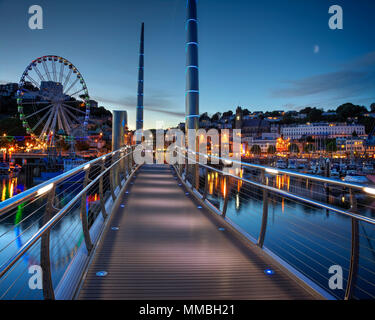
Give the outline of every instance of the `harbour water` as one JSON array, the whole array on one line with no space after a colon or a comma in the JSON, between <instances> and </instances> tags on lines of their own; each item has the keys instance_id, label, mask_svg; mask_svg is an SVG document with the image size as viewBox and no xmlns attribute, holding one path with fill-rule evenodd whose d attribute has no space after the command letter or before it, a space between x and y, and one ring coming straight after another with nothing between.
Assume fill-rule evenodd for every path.
<instances>
[{"instance_id":1,"label":"harbour water","mask_svg":"<svg viewBox=\"0 0 375 320\"><path fill-rule=\"evenodd\" d=\"M351 218L297 201L281 197L275 194L269 194L267 227L264 246L274 254L293 267L295 271L303 275L337 298L343 298L346 290L330 290L329 285L329 268L334 265L342 266L344 279L343 288L345 288L348 277L351 254ZM225 183L223 178L212 173L209 177L208 198L214 204L222 209L225 195L230 192L227 213L228 217L254 240L258 239L262 222L263 206L263 195L261 190L241 182L232 182L231 187ZM9 217L0 217L0 265L5 262L44 224L43 217L46 202L42 199L37 199L21 205ZM57 286L65 271L83 241L79 210L79 206L51 230L51 241L50 246L51 264L54 286ZM358 270L356 276L355 297L363 299L375 298L375 233L374 227L361 221L359 225L360 253ZM16 272L11 272L9 277L3 277L0 281L0 298L15 299L42 299L42 291L29 289L29 267L40 264L40 241L28 254L24 256L14 268ZM310 197L346 209L350 207L348 191L331 189L328 194L323 185L280 175L275 177L268 177L267 183L277 188ZM13 177L1 177L1 191L2 201L25 190L24 177L21 175ZM358 214L375 218L375 198L358 196ZM74 184L69 184L57 189L59 208L69 202L80 189ZM91 195L87 200L87 208L97 205L99 200L98 195ZM1 289L10 287L10 291Z\"/></svg>"}]
</instances>

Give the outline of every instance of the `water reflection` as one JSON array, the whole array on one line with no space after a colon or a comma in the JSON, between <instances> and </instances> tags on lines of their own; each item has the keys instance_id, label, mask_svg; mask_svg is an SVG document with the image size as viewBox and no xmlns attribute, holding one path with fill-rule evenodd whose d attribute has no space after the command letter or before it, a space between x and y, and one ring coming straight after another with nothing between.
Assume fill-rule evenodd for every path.
<instances>
[{"instance_id":1,"label":"water reflection","mask_svg":"<svg viewBox=\"0 0 375 320\"><path fill-rule=\"evenodd\" d=\"M22 181L22 180L23 179L18 176L0 176L0 180L1 182L0 184L1 188L0 193L1 191L1 201L5 201L5 200L10 198L17 194L22 193L25 189L25 185Z\"/></svg>"}]
</instances>

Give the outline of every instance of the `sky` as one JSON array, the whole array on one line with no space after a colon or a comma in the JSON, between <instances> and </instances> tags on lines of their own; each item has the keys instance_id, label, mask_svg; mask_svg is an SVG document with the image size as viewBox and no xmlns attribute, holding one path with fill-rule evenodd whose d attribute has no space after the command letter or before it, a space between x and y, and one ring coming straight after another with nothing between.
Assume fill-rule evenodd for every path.
<instances>
[{"instance_id":1,"label":"sky","mask_svg":"<svg viewBox=\"0 0 375 320\"><path fill-rule=\"evenodd\" d=\"M334 109L342 103L351 102L369 107L375 100L375 29L372 22L375 15L375 1L371 0L256 0L198 0L200 87L200 113L207 112L211 114L235 109L239 105L252 111L299 110L308 106L330 109ZM185 107L185 37L186 0L66 0L62 1L42 0L0 0L0 82L18 82L27 65L35 58L46 55L59 55L71 61L83 75L91 97L110 110L127 110L130 129L135 128L139 42L141 23L145 22L145 64L144 97L145 109L144 118L145 128L152 128L163 123L163 127L170 127L184 121ZM39 4L43 9L44 30L32 30L28 28L29 6ZM343 10L343 30L331 30L327 24L331 16L328 12L330 5L341 5Z\"/></svg>"}]
</instances>

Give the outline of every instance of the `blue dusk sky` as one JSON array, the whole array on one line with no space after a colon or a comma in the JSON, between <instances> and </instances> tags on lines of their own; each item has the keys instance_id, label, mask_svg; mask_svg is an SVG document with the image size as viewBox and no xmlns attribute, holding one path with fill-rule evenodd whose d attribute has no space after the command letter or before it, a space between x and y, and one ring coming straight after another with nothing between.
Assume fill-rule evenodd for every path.
<instances>
[{"instance_id":1,"label":"blue dusk sky","mask_svg":"<svg viewBox=\"0 0 375 320\"><path fill-rule=\"evenodd\" d=\"M307 106L315 106L327 110L348 102L369 106L375 99L375 29L373 25L375 14L375 0L261 0L198 0L199 33L200 95L200 112L223 112L240 105L252 111L267 110L299 110ZM49 54L62 56L70 61L80 70L88 85L90 96L108 109L128 110L130 128L135 128L135 117L139 44L141 23L145 21L145 128L155 127L157 121L164 121L164 127L174 126L184 121L185 103L185 34L186 0L75 0L53 1L0 0L0 82L18 82L26 66L35 58ZM44 30L30 30L28 26L28 8L34 4L40 5L44 12ZM344 13L344 30L331 30L328 26L329 15L328 10L331 5L341 5Z\"/></svg>"}]
</instances>

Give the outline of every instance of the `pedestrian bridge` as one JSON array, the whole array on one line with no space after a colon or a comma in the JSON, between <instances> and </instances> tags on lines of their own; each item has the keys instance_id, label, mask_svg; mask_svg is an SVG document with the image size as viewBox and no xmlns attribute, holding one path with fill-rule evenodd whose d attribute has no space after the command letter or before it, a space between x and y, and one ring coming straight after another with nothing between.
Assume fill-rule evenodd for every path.
<instances>
[{"instance_id":1,"label":"pedestrian bridge","mask_svg":"<svg viewBox=\"0 0 375 320\"><path fill-rule=\"evenodd\" d=\"M370 299L375 298L375 281L374 220L371 216L373 189L367 186L345 183L341 181L244 163L237 174L225 173L218 165L135 165L132 148L123 148L84 165L0 203L0 223L6 225L0 232L0 298L5 299L250 299Z\"/></svg>"}]
</instances>

